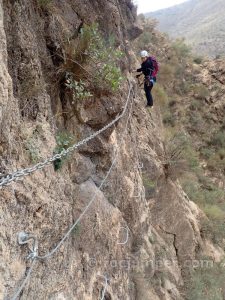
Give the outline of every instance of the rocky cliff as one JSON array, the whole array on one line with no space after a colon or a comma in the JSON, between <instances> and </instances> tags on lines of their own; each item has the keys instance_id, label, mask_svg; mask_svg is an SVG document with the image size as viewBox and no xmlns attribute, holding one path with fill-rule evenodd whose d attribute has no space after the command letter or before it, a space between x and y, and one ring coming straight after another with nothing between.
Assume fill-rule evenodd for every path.
<instances>
[{"instance_id":1,"label":"rocky cliff","mask_svg":"<svg viewBox=\"0 0 225 300\"><path fill-rule=\"evenodd\" d=\"M129 71L135 67L136 60L131 50L131 43L142 31L136 23L136 12L130 0L112 1L30 1L0 1L1 62L0 79L0 120L1 128L0 145L1 159L0 164L2 177L18 169L24 169L53 155L57 142L57 132L64 129L72 135L75 144L108 124L124 111L121 118L112 126L71 153L59 171L51 164L1 188L1 241L0 246L1 260L0 299L12 299L27 276L28 280L17 298L22 299L169 299L183 299L184 280L196 255L205 244L201 236L199 223L202 213L194 203L190 201L177 180L168 176L163 139L163 125L158 105L150 112L145 109L143 97ZM117 45L126 55L120 63L126 78L117 92L105 94L93 91L91 98L77 104L74 112L71 102L71 93L66 92L61 76L66 60L65 40L77 40L80 27L97 21L104 35L113 34ZM32 251L32 239L28 244L18 245L18 232L25 232L34 236L38 244L38 254ZM80 216L81 220L73 229L69 236L51 256L42 258L54 249ZM33 253L33 262L26 258ZM211 244L212 258L216 252ZM91 62L86 62L87 69Z\"/></svg>"}]
</instances>

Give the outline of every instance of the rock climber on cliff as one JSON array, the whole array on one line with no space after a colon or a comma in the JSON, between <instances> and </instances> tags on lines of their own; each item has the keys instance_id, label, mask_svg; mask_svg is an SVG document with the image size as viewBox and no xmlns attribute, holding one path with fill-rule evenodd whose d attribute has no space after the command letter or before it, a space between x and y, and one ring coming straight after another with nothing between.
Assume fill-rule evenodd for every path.
<instances>
[{"instance_id":1,"label":"rock climber on cliff","mask_svg":"<svg viewBox=\"0 0 225 300\"><path fill-rule=\"evenodd\" d=\"M144 82L144 88L147 100L147 104L146 107L153 107L153 98L151 93L154 83L156 83L156 77L159 67L158 69L158 64L155 58L154 57L150 57L147 51L146 50L142 50L140 54L142 62L141 67L142 68L137 69L137 72L141 72L143 73L145 77ZM139 74L135 76L138 78L142 74Z\"/></svg>"}]
</instances>

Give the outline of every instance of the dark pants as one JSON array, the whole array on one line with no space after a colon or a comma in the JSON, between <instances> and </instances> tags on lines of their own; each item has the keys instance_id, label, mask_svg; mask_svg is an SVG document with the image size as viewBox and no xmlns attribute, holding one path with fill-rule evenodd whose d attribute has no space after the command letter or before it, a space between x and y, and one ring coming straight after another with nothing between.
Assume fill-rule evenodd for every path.
<instances>
[{"instance_id":1,"label":"dark pants","mask_svg":"<svg viewBox=\"0 0 225 300\"><path fill-rule=\"evenodd\" d=\"M147 105L152 106L153 106L153 98L151 92L151 91L153 87L153 83L149 81L147 83L145 80L144 87L144 88L147 100Z\"/></svg>"}]
</instances>

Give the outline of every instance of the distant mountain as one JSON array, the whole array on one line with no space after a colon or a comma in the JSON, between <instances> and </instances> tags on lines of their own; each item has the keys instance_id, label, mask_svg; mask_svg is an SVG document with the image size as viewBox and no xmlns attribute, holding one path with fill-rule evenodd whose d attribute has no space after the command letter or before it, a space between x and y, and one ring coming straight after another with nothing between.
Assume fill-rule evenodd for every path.
<instances>
[{"instance_id":1,"label":"distant mountain","mask_svg":"<svg viewBox=\"0 0 225 300\"><path fill-rule=\"evenodd\" d=\"M192 46L194 51L199 54L204 54L212 56L223 55L225 54L225 0L190 0L182 4L169 8L146 14L147 17L156 18L159 22L159 29L164 32L166 32L173 37L185 37L188 43Z\"/></svg>"}]
</instances>

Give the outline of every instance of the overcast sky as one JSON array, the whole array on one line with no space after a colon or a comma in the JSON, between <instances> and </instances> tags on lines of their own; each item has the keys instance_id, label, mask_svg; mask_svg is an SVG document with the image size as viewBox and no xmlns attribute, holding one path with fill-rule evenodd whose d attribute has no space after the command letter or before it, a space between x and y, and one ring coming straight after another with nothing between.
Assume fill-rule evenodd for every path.
<instances>
[{"instance_id":1,"label":"overcast sky","mask_svg":"<svg viewBox=\"0 0 225 300\"><path fill-rule=\"evenodd\" d=\"M141 13L146 13L152 11L158 10L164 8L178 4L179 4L186 1L187 0L134 0L133 2L138 5L138 14Z\"/></svg>"}]
</instances>

